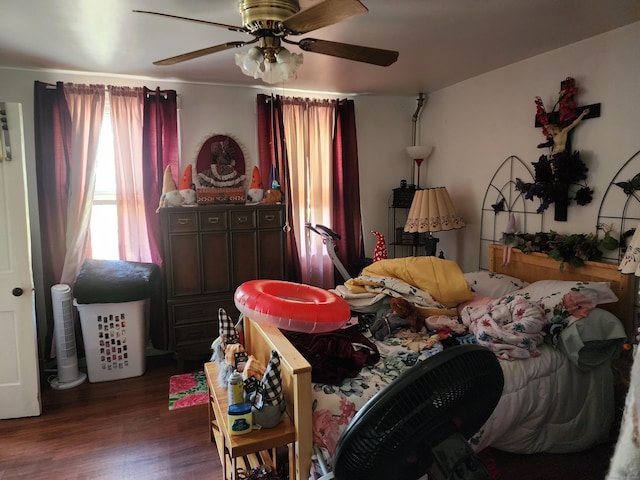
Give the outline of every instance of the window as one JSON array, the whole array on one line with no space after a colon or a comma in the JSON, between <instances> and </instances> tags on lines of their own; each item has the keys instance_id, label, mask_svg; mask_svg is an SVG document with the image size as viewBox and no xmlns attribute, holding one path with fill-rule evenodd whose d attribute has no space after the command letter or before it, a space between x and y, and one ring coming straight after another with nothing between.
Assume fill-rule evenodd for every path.
<instances>
[{"instance_id":1,"label":"window","mask_svg":"<svg viewBox=\"0 0 640 480\"><path fill-rule=\"evenodd\" d=\"M105 106L97 153L96 178L90 225L90 231L92 259L119 260L118 229L116 198L116 180L113 133L111 124L109 96L107 92L105 100Z\"/></svg>"}]
</instances>

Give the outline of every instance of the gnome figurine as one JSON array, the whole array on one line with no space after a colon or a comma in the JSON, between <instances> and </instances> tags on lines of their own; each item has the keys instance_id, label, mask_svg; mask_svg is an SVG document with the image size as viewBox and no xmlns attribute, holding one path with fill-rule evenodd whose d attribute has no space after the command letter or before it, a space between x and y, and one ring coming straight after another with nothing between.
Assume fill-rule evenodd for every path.
<instances>
[{"instance_id":1,"label":"gnome figurine","mask_svg":"<svg viewBox=\"0 0 640 480\"><path fill-rule=\"evenodd\" d=\"M247 199L248 203L257 203L261 202L264 196L264 190L259 170L257 166L254 166L253 168L251 185L247 193Z\"/></svg>"},{"instance_id":2,"label":"gnome figurine","mask_svg":"<svg viewBox=\"0 0 640 480\"><path fill-rule=\"evenodd\" d=\"M264 428L272 428L278 425L282 414L285 409L285 402L281 377L281 371L280 358L276 350L272 350L269 362L266 368L264 375L256 393L251 397L253 421L257 424Z\"/></svg>"},{"instance_id":3,"label":"gnome figurine","mask_svg":"<svg viewBox=\"0 0 640 480\"><path fill-rule=\"evenodd\" d=\"M158 213L161 208L169 206L171 202L170 197L176 194L172 193L178 191L177 187L172 175L171 167L169 164L164 171L163 182L162 194L159 201L159 206L155 213Z\"/></svg>"},{"instance_id":4,"label":"gnome figurine","mask_svg":"<svg viewBox=\"0 0 640 480\"><path fill-rule=\"evenodd\" d=\"M388 256L385 239L384 235L378 231L372 230L371 233L376 236L377 240L374 250L373 262L376 262L380 260L387 259Z\"/></svg>"}]
</instances>

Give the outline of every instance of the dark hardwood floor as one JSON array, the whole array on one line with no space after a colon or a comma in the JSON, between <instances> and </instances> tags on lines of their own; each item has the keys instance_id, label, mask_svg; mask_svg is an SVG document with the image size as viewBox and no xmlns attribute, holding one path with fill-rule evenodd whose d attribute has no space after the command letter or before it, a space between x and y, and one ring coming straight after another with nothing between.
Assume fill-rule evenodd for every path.
<instances>
[{"instance_id":1,"label":"dark hardwood floor","mask_svg":"<svg viewBox=\"0 0 640 480\"><path fill-rule=\"evenodd\" d=\"M207 405L201 405L172 411L168 411L168 380L171 375L178 373L177 363L170 357L148 357L146 373L139 377L108 382L92 383L86 381L80 386L67 390L52 390L45 381L42 392L43 414L39 417L0 421L0 479L56 480L61 479L156 479L199 479L222 480L221 470L217 452L209 440ZM196 369L198 365L189 365Z\"/></svg>"},{"instance_id":2,"label":"dark hardwood floor","mask_svg":"<svg viewBox=\"0 0 640 480\"><path fill-rule=\"evenodd\" d=\"M220 465L214 446L209 442L207 409L204 405L168 411L168 378L178 372L177 362L170 356L148 358L146 373L140 377L109 382L85 383L70 390L52 390L45 381L42 392L43 414L39 417L0 421L0 480L26 479L33 480L80 479L84 480L175 479L221 480ZM579 454L559 455L544 454L516 455L496 451L492 453L501 480L603 480L614 443L609 443ZM201 363L187 361L187 368L194 370L202 367Z\"/></svg>"}]
</instances>

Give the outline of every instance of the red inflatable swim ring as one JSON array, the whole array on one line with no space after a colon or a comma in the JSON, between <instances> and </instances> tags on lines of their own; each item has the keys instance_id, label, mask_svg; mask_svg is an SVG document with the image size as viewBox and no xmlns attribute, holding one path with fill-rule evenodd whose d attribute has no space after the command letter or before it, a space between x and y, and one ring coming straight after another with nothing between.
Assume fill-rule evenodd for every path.
<instances>
[{"instance_id":1,"label":"red inflatable swim ring","mask_svg":"<svg viewBox=\"0 0 640 480\"><path fill-rule=\"evenodd\" d=\"M349 304L342 298L328 291L309 285L277 280L252 280L242 284L236 289L234 297L236 307L245 315L259 323L273 326L287 330L310 333L321 333L336 330L343 327L351 317Z\"/></svg>"}]
</instances>

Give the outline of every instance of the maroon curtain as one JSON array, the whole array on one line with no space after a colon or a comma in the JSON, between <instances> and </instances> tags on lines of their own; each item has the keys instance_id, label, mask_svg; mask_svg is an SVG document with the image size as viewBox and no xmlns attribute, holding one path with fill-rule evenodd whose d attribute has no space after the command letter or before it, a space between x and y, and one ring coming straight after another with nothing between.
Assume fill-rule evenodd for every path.
<instances>
[{"instance_id":1,"label":"maroon curtain","mask_svg":"<svg viewBox=\"0 0 640 480\"><path fill-rule=\"evenodd\" d=\"M163 178L166 167L170 166L175 182L179 185L179 166L177 120L177 93L172 90L162 91L158 88L151 90L145 87L144 92L143 159L143 187L145 202L145 210L152 261L162 268L163 264L163 250L161 229L159 217L156 211L162 192ZM151 301L150 320L150 338L155 348L162 349L168 348L168 324L166 310L166 304L163 292L159 292Z\"/></svg>"},{"instance_id":2,"label":"maroon curtain","mask_svg":"<svg viewBox=\"0 0 640 480\"><path fill-rule=\"evenodd\" d=\"M257 98L257 121L259 160L259 166L265 189L270 188L273 175L280 183L287 209L287 218L291 218L291 204L285 200L291 197L285 139L280 98L259 94ZM293 227L286 231L286 279L293 282L301 282L301 270L295 234Z\"/></svg>"},{"instance_id":3,"label":"maroon curtain","mask_svg":"<svg viewBox=\"0 0 640 480\"><path fill-rule=\"evenodd\" d=\"M365 256L360 205L357 141L354 104L353 100L341 100L337 102L333 152L333 181L334 185L333 198L333 228L341 237L338 246L337 256L352 276L358 275L362 265L362 260Z\"/></svg>"},{"instance_id":4,"label":"maroon curtain","mask_svg":"<svg viewBox=\"0 0 640 480\"><path fill-rule=\"evenodd\" d=\"M50 358L54 323L50 287L60 282L66 253L66 233L68 190L71 121L63 89L63 82L58 82L55 86L36 81L34 85L34 117L35 155L41 248L43 297L45 303L47 331L44 344L43 358Z\"/></svg>"},{"instance_id":5,"label":"maroon curtain","mask_svg":"<svg viewBox=\"0 0 640 480\"><path fill-rule=\"evenodd\" d=\"M158 88L151 90L145 87L144 92L143 160L143 170L144 176L143 185L147 226L148 228L152 262L162 267L163 262L162 245L159 217L156 211L162 193L163 177L166 167L170 166L175 182L179 185L179 169L177 119L177 94L174 90L162 91Z\"/></svg>"}]
</instances>

